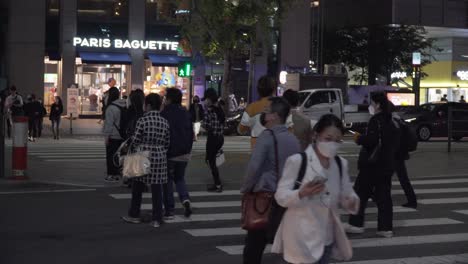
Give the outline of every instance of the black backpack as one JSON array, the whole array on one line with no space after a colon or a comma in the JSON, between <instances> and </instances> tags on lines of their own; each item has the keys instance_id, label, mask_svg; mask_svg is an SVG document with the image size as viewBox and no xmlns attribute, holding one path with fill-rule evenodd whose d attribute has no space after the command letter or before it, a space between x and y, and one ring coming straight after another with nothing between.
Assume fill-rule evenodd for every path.
<instances>
[{"instance_id":1,"label":"black backpack","mask_svg":"<svg viewBox=\"0 0 468 264\"><path fill-rule=\"evenodd\" d=\"M400 151L403 152L407 153L415 151L417 149L418 141L418 137L416 132L414 128L413 128L405 121L401 119L396 119L397 122L399 126L401 134L400 141Z\"/></svg>"},{"instance_id":2,"label":"black backpack","mask_svg":"<svg viewBox=\"0 0 468 264\"><path fill-rule=\"evenodd\" d=\"M119 126L118 126L114 123L115 128L119 131L119 134L122 139L128 139L131 133L130 134L131 129L129 127L129 116L128 109L125 107L120 106L116 104L111 104L117 107L120 111L120 119Z\"/></svg>"}]
</instances>

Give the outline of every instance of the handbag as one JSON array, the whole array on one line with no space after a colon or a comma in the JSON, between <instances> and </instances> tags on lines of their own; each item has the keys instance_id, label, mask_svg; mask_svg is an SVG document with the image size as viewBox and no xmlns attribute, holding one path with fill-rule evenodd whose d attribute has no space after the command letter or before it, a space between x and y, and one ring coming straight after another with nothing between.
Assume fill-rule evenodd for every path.
<instances>
[{"instance_id":1,"label":"handbag","mask_svg":"<svg viewBox=\"0 0 468 264\"><path fill-rule=\"evenodd\" d=\"M225 158L224 151L221 149L220 149L217 154L216 157L216 166L218 167L225 163Z\"/></svg>"},{"instance_id":2,"label":"handbag","mask_svg":"<svg viewBox=\"0 0 468 264\"><path fill-rule=\"evenodd\" d=\"M241 226L244 229L249 231L260 230L266 230L268 227L273 203L274 199L274 192L254 192L252 187L252 191L244 193L242 197ZM277 140L275 135L273 131L268 129L272 134L274 143L275 153L275 168L279 178L278 147Z\"/></svg>"},{"instance_id":3,"label":"handbag","mask_svg":"<svg viewBox=\"0 0 468 264\"><path fill-rule=\"evenodd\" d=\"M140 177L149 174L150 172L151 163L149 159L150 155L150 151L144 151L138 150L134 151L132 147L132 143L128 144L128 139L124 142L123 142L117 151L116 154L121 152L122 148L127 148L127 154L124 156L119 158L119 161L122 165L122 173L123 177L127 178L131 178Z\"/></svg>"},{"instance_id":4,"label":"handbag","mask_svg":"<svg viewBox=\"0 0 468 264\"><path fill-rule=\"evenodd\" d=\"M379 132L378 138L378 142L377 146L373 149L368 158L368 162L371 163L376 163L379 159L381 154L382 148L382 135L380 123L378 123L378 128Z\"/></svg>"}]
</instances>

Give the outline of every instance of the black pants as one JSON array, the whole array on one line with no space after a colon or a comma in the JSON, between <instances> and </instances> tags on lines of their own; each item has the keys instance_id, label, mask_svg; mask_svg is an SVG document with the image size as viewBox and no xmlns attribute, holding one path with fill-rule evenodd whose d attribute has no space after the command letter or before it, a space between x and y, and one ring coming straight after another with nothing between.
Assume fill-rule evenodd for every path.
<instances>
[{"instance_id":1,"label":"black pants","mask_svg":"<svg viewBox=\"0 0 468 264\"><path fill-rule=\"evenodd\" d=\"M264 250L267 244L267 230L258 230L256 231L248 231L245 240L245 246L243 252L243 264L259 264L261 263Z\"/></svg>"},{"instance_id":2,"label":"black pants","mask_svg":"<svg viewBox=\"0 0 468 264\"><path fill-rule=\"evenodd\" d=\"M107 145L106 146L106 153L107 171L107 175L120 175L120 171L118 167L114 164L114 155L119 147L123 142L123 140L113 139L109 139L109 141Z\"/></svg>"},{"instance_id":3,"label":"black pants","mask_svg":"<svg viewBox=\"0 0 468 264\"><path fill-rule=\"evenodd\" d=\"M136 180L132 182L132 193L131 206L128 215L131 217L137 218L140 217L140 211L142 200L142 195L145 187L145 183ZM162 221L162 184L151 184L152 200L152 217L153 221L158 221L160 224Z\"/></svg>"},{"instance_id":4,"label":"black pants","mask_svg":"<svg viewBox=\"0 0 468 264\"><path fill-rule=\"evenodd\" d=\"M383 172L377 168L369 169L366 168L359 171L359 173L354 186L355 191L360 199L360 207L357 215L351 215L349 219L349 224L359 227L363 227L364 224L365 212L368 200L372 195L375 195L375 202L377 203L378 213L378 231L391 231L393 228L393 204L391 194L391 185L392 187L391 179L393 172Z\"/></svg>"},{"instance_id":5,"label":"black pants","mask_svg":"<svg viewBox=\"0 0 468 264\"><path fill-rule=\"evenodd\" d=\"M405 160L397 160L396 163L396 172L398 179L407 199L407 202L411 204L415 204L417 203L417 199L415 193L408 176L407 169L405 164Z\"/></svg>"},{"instance_id":6,"label":"black pants","mask_svg":"<svg viewBox=\"0 0 468 264\"><path fill-rule=\"evenodd\" d=\"M217 136L211 135L209 134L207 138L206 149L206 160L210 168L213 178L215 186L216 185L221 185L221 181L220 179L218 167L216 165L216 156L218 152L222 147L224 143L224 136Z\"/></svg>"},{"instance_id":7,"label":"black pants","mask_svg":"<svg viewBox=\"0 0 468 264\"><path fill-rule=\"evenodd\" d=\"M39 130L39 119L36 117L29 117L28 121L28 125L29 133L28 132L29 137L35 138L38 136Z\"/></svg>"},{"instance_id":8,"label":"black pants","mask_svg":"<svg viewBox=\"0 0 468 264\"><path fill-rule=\"evenodd\" d=\"M43 117L39 117L38 120L38 137L40 138L42 136L43 124Z\"/></svg>"}]
</instances>

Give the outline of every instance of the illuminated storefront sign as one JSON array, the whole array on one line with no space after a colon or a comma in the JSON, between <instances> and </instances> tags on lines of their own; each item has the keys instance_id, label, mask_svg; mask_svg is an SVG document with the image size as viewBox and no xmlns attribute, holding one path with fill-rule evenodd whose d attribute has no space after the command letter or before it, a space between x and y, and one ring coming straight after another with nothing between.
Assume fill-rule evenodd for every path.
<instances>
[{"instance_id":1,"label":"illuminated storefront sign","mask_svg":"<svg viewBox=\"0 0 468 264\"><path fill-rule=\"evenodd\" d=\"M468 80L468 71L458 71L457 74L458 77L462 80Z\"/></svg>"},{"instance_id":2,"label":"illuminated storefront sign","mask_svg":"<svg viewBox=\"0 0 468 264\"><path fill-rule=\"evenodd\" d=\"M396 78L400 79L405 78L407 77L407 73L405 72L393 72L391 75L392 80L393 79Z\"/></svg>"},{"instance_id":3,"label":"illuminated storefront sign","mask_svg":"<svg viewBox=\"0 0 468 264\"><path fill-rule=\"evenodd\" d=\"M105 38L87 38L73 37L73 46L78 47L106 48L125 49L133 49L154 50L177 51L178 46L179 42L169 41L141 40L131 40L115 39L113 40Z\"/></svg>"}]
</instances>

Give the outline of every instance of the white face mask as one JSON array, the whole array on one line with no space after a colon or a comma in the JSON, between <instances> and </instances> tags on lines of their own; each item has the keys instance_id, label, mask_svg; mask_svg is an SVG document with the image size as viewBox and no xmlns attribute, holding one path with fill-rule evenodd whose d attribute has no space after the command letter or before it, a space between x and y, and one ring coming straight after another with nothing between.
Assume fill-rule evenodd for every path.
<instances>
[{"instance_id":1,"label":"white face mask","mask_svg":"<svg viewBox=\"0 0 468 264\"><path fill-rule=\"evenodd\" d=\"M373 105L369 105L368 110L369 110L369 114L372 115L376 114L375 113L375 109Z\"/></svg>"},{"instance_id":2,"label":"white face mask","mask_svg":"<svg viewBox=\"0 0 468 264\"><path fill-rule=\"evenodd\" d=\"M341 144L336 142L329 142L317 141L317 148L320 153L324 156L328 158L332 158L336 156L338 151L341 146Z\"/></svg>"}]
</instances>

